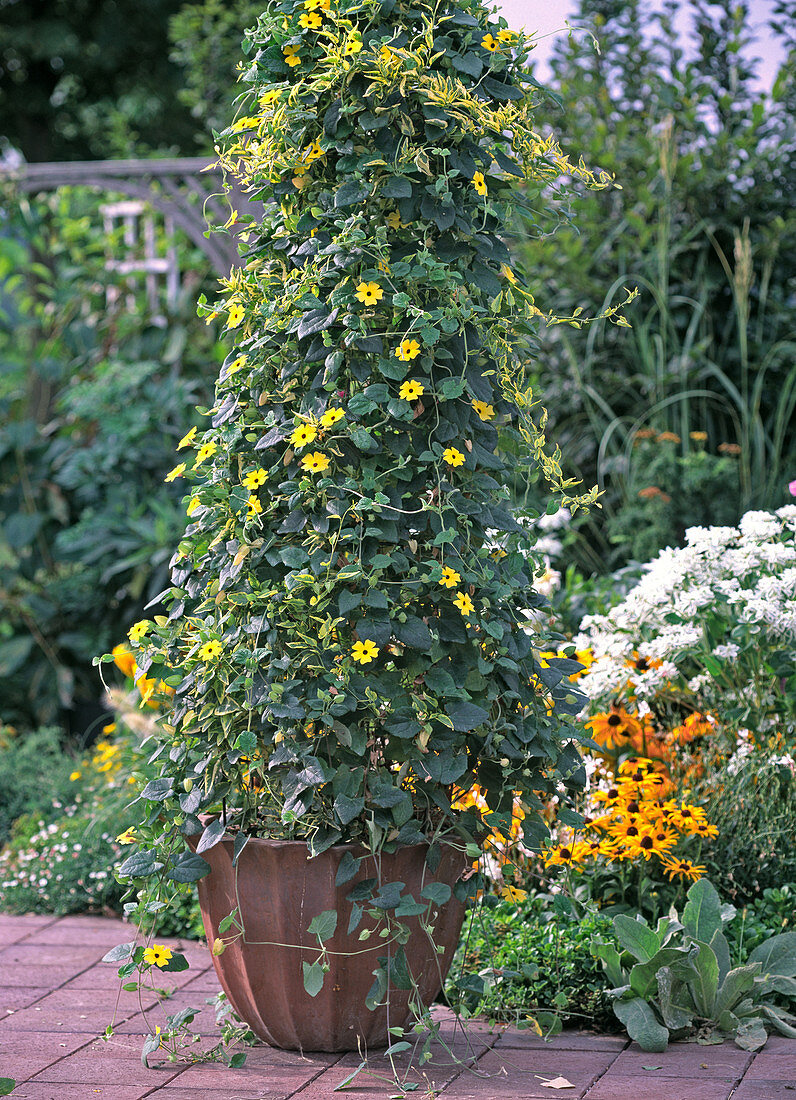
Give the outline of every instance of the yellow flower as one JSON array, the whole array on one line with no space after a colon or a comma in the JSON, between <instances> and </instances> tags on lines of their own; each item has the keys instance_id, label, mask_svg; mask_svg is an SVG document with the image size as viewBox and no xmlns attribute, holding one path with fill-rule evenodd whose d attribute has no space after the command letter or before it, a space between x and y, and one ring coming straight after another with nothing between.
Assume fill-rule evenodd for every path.
<instances>
[{"instance_id":1,"label":"yellow flower","mask_svg":"<svg viewBox=\"0 0 796 1100\"><path fill-rule=\"evenodd\" d=\"M446 463L453 467L457 467L463 465L465 461L465 455L455 447L448 447L443 452L443 458Z\"/></svg>"},{"instance_id":2,"label":"yellow flower","mask_svg":"<svg viewBox=\"0 0 796 1100\"><path fill-rule=\"evenodd\" d=\"M501 897L513 902L523 902L528 896L528 891L509 885L505 885L501 890Z\"/></svg>"},{"instance_id":3,"label":"yellow flower","mask_svg":"<svg viewBox=\"0 0 796 1100\"><path fill-rule=\"evenodd\" d=\"M265 108L269 108L282 97L278 90L271 90L266 92L260 97L259 101L260 105Z\"/></svg>"},{"instance_id":4,"label":"yellow flower","mask_svg":"<svg viewBox=\"0 0 796 1100\"><path fill-rule=\"evenodd\" d=\"M422 382L415 380L408 380L403 382L399 390L399 398L409 401L414 401L425 392L424 386Z\"/></svg>"},{"instance_id":5,"label":"yellow flower","mask_svg":"<svg viewBox=\"0 0 796 1100\"><path fill-rule=\"evenodd\" d=\"M488 190L483 173L477 170L472 177L472 182L477 192L480 196L484 196L487 194Z\"/></svg>"},{"instance_id":6,"label":"yellow flower","mask_svg":"<svg viewBox=\"0 0 796 1100\"><path fill-rule=\"evenodd\" d=\"M350 38L346 43L343 50L344 55L353 55L361 51L364 46L360 38Z\"/></svg>"},{"instance_id":7,"label":"yellow flower","mask_svg":"<svg viewBox=\"0 0 796 1100\"><path fill-rule=\"evenodd\" d=\"M235 359L228 367L228 376L234 373L246 364L248 360L246 355L242 354Z\"/></svg>"},{"instance_id":8,"label":"yellow flower","mask_svg":"<svg viewBox=\"0 0 796 1100\"><path fill-rule=\"evenodd\" d=\"M361 282L356 289L356 296L359 301L366 305L374 305L384 297L384 291L377 282Z\"/></svg>"},{"instance_id":9,"label":"yellow flower","mask_svg":"<svg viewBox=\"0 0 796 1100\"><path fill-rule=\"evenodd\" d=\"M259 468L245 475L242 481L243 487L253 490L257 489L265 483L267 479L267 473L263 468Z\"/></svg>"},{"instance_id":10,"label":"yellow flower","mask_svg":"<svg viewBox=\"0 0 796 1100\"><path fill-rule=\"evenodd\" d=\"M472 407L482 421L488 421L495 416L495 411L493 406L482 401L474 399L471 403Z\"/></svg>"},{"instance_id":11,"label":"yellow flower","mask_svg":"<svg viewBox=\"0 0 796 1100\"><path fill-rule=\"evenodd\" d=\"M197 432L197 427L194 426L185 434L179 442L176 449L179 451L192 443Z\"/></svg>"},{"instance_id":12,"label":"yellow flower","mask_svg":"<svg viewBox=\"0 0 796 1100\"><path fill-rule=\"evenodd\" d=\"M323 414L320 420L320 423L323 428L330 428L341 419L344 417L345 413L343 409L339 407L331 407Z\"/></svg>"},{"instance_id":13,"label":"yellow flower","mask_svg":"<svg viewBox=\"0 0 796 1100\"><path fill-rule=\"evenodd\" d=\"M449 588L456 587L461 580L460 574L450 567L443 567L442 571L442 575L438 583L443 586Z\"/></svg>"},{"instance_id":14,"label":"yellow flower","mask_svg":"<svg viewBox=\"0 0 796 1100\"><path fill-rule=\"evenodd\" d=\"M142 620L133 624L128 631L128 636L131 641L138 642L147 634L150 624L148 620Z\"/></svg>"},{"instance_id":15,"label":"yellow flower","mask_svg":"<svg viewBox=\"0 0 796 1100\"><path fill-rule=\"evenodd\" d=\"M164 479L164 482L168 483L172 482L177 478L182 476L186 468L186 463L180 463L174 467L169 472Z\"/></svg>"},{"instance_id":16,"label":"yellow flower","mask_svg":"<svg viewBox=\"0 0 796 1100\"><path fill-rule=\"evenodd\" d=\"M497 36L498 40L503 43L510 44L516 40L517 36L515 32L505 28L500 30Z\"/></svg>"},{"instance_id":17,"label":"yellow flower","mask_svg":"<svg viewBox=\"0 0 796 1100\"><path fill-rule=\"evenodd\" d=\"M242 306L238 303L233 303L229 305L227 327L231 329L239 326L244 317L244 311Z\"/></svg>"},{"instance_id":18,"label":"yellow flower","mask_svg":"<svg viewBox=\"0 0 796 1100\"><path fill-rule=\"evenodd\" d=\"M330 0L305 0L303 5L306 10L313 11L317 10L330 11Z\"/></svg>"},{"instance_id":19,"label":"yellow flower","mask_svg":"<svg viewBox=\"0 0 796 1100\"><path fill-rule=\"evenodd\" d=\"M323 452L314 452L303 457L300 463L302 469L307 472L316 473L322 472L329 468L331 462Z\"/></svg>"},{"instance_id":20,"label":"yellow flower","mask_svg":"<svg viewBox=\"0 0 796 1100\"><path fill-rule=\"evenodd\" d=\"M398 211L393 211L387 216L386 221L389 227L395 230L402 228L404 224Z\"/></svg>"},{"instance_id":21,"label":"yellow flower","mask_svg":"<svg viewBox=\"0 0 796 1100\"><path fill-rule=\"evenodd\" d=\"M706 441L708 437L707 432L703 431L693 431L689 433L689 436L693 441L702 442Z\"/></svg>"},{"instance_id":22,"label":"yellow flower","mask_svg":"<svg viewBox=\"0 0 796 1100\"><path fill-rule=\"evenodd\" d=\"M291 444L297 447L303 447L315 440L317 436L317 430L313 424L301 424L291 433L290 440Z\"/></svg>"},{"instance_id":23,"label":"yellow flower","mask_svg":"<svg viewBox=\"0 0 796 1100\"><path fill-rule=\"evenodd\" d=\"M215 659L219 657L223 651L223 645L219 640L214 639L204 643L200 648L198 655L200 660L207 662Z\"/></svg>"},{"instance_id":24,"label":"yellow flower","mask_svg":"<svg viewBox=\"0 0 796 1100\"><path fill-rule=\"evenodd\" d=\"M364 665L373 661L379 652L379 648L371 639L363 641L358 641L353 644L352 653L354 660Z\"/></svg>"},{"instance_id":25,"label":"yellow flower","mask_svg":"<svg viewBox=\"0 0 796 1100\"><path fill-rule=\"evenodd\" d=\"M76 770L69 774L69 780L73 782L79 780L82 776L82 771Z\"/></svg>"},{"instance_id":26,"label":"yellow flower","mask_svg":"<svg viewBox=\"0 0 796 1100\"><path fill-rule=\"evenodd\" d=\"M318 30L322 25L322 20L321 16L314 12L309 12L301 15L299 19L299 24L304 28L310 30Z\"/></svg>"},{"instance_id":27,"label":"yellow flower","mask_svg":"<svg viewBox=\"0 0 796 1100\"><path fill-rule=\"evenodd\" d=\"M133 679L136 665L135 658L131 651L124 644L119 644L113 648L112 653L115 664L126 677Z\"/></svg>"},{"instance_id":28,"label":"yellow flower","mask_svg":"<svg viewBox=\"0 0 796 1100\"><path fill-rule=\"evenodd\" d=\"M233 132L239 132L243 130L257 128L261 119L254 117L244 116L237 120L232 127Z\"/></svg>"},{"instance_id":29,"label":"yellow flower","mask_svg":"<svg viewBox=\"0 0 796 1100\"><path fill-rule=\"evenodd\" d=\"M133 826L129 828L115 838L117 843L124 845L128 845L137 843L137 839L135 835Z\"/></svg>"},{"instance_id":30,"label":"yellow flower","mask_svg":"<svg viewBox=\"0 0 796 1100\"><path fill-rule=\"evenodd\" d=\"M495 51L499 48L498 43L493 37L491 33L487 33L482 39L481 44L483 47L491 52Z\"/></svg>"},{"instance_id":31,"label":"yellow flower","mask_svg":"<svg viewBox=\"0 0 796 1100\"><path fill-rule=\"evenodd\" d=\"M247 517L251 518L262 513L263 509L262 505L258 497L252 494L247 499Z\"/></svg>"},{"instance_id":32,"label":"yellow flower","mask_svg":"<svg viewBox=\"0 0 796 1100\"><path fill-rule=\"evenodd\" d=\"M420 355L421 349L418 341L411 339L405 339L395 351L395 356L402 361L411 361Z\"/></svg>"},{"instance_id":33,"label":"yellow flower","mask_svg":"<svg viewBox=\"0 0 796 1100\"><path fill-rule=\"evenodd\" d=\"M172 956L172 952L170 948L162 945L153 944L152 946L144 950L143 957L144 962L161 968L167 965Z\"/></svg>"},{"instance_id":34,"label":"yellow flower","mask_svg":"<svg viewBox=\"0 0 796 1100\"><path fill-rule=\"evenodd\" d=\"M192 497L186 509L186 513L189 517L193 515L201 506L202 508L201 501L196 497Z\"/></svg>"},{"instance_id":35,"label":"yellow flower","mask_svg":"<svg viewBox=\"0 0 796 1100\"><path fill-rule=\"evenodd\" d=\"M285 53L284 58L285 63L292 68L301 65L301 59L297 52L293 53ZM288 47L284 47L285 51Z\"/></svg>"},{"instance_id":36,"label":"yellow flower","mask_svg":"<svg viewBox=\"0 0 796 1100\"><path fill-rule=\"evenodd\" d=\"M200 464L213 455L218 450L216 443L212 442L209 442L202 445L197 453L196 460L196 465Z\"/></svg>"},{"instance_id":37,"label":"yellow flower","mask_svg":"<svg viewBox=\"0 0 796 1100\"><path fill-rule=\"evenodd\" d=\"M397 55L386 45L382 45L379 50L379 56L381 61L387 64L395 64L398 60Z\"/></svg>"},{"instance_id":38,"label":"yellow flower","mask_svg":"<svg viewBox=\"0 0 796 1100\"><path fill-rule=\"evenodd\" d=\"M463 616L468 617L474 612L475 608L472 600L469 595L463 592L458 592L454 604L460 611Z\"/></svg>"}]
</instances>

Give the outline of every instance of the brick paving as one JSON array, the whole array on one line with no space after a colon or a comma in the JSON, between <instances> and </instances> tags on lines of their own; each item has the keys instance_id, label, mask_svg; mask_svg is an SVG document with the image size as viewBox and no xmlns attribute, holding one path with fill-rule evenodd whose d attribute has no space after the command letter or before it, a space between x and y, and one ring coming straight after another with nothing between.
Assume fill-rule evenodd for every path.
<instances>
[{"instance_id":1,"label":"brick paving","mask_svg":"<svg viewBox=\"0 0 796 1100\"><path fill-rule=\"evenodd\" d=\"M325 1100L344 1095L376 1100L397 1095L387 1058L380 1052L371 1053L367 1067L342 1094L334 1088L359 1065L359 1056L276 1051L264 1045L250 1048L245 1065L235 1071L218 1064L165 1063L158 1068L146 1069L139 1058L143 1040L168 1013L187 1006L201 1010L194 1026L201 1047L215 1034L214 1011L204 1002L218 991L208 950L196 944L167 941L183 950L192 965L186 973L158 975L158 985L172 990L167 1000L120 991L115 967L99 961L108 948L132 938L132 928L117 920L100 917L0 916L0 1076L16 1080L12 1100L243 1100ZM621 1037L568 1032L547 1043L526 1032L471 1023L465 1036L447 1011L439 1009L440 1033L445 1043L435 1047L434 1059L419 1068L403 1054L394 1060L418 1099L441 1096L448 1100L549 1100L556 1097L598 1100L796 1100L796 1040L772 1036L763 1052L751 1056L730 1043L713 1046L674 1043L665 1054L646 1054ZM115 1031L109 1042L100 1037L113 1018ZM545 1082L564 1077L567 1087L554 1088Z\"/></svg>"}]
</instances>

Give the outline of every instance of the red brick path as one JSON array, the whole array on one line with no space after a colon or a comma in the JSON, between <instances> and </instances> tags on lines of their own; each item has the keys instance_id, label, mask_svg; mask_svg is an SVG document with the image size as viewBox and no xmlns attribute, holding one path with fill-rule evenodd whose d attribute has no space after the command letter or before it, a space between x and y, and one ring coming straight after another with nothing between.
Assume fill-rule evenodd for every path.
<instances>
[{"instance_id":1,"label":"red brick path","mask_svg":"<svg viewBox=\"0 0 796 1100\"><path fill-rule=\"evenodd\" d=\"M119 991L115 967L98 961L109 948L132 937L131 927L113 919L85 916L59 918L0 915L0 1075L18 1081L11 1100L144 1100L331 1100L335 1097L387 1098L397 1093L382 1053L372 1054L367 1068L343 1094L333 1090L359 1063L359 1056L282 1052L263 1045L249 1050L245 1066L235 1071L216 1064L168 1064L162 1069L144 1069L139 1056L144 1036L165 1021L163 1007L153 999L139 1006L137 993ZM647 1054L620 1038L567 1033L546 1044L525 1032L492 1030L483 1024L470 1025L466 1037L442 1009L442 1034L449 1047L408 1078L421 1084L411 1095L419 1099L439 1095L452 1100L676 1100L796 1100L796 1040L772 1037L763 1052L752 1056L728 1043L718 1046L675 1044L664 1054ZM187 1005L203 1010L195 1023L203 1036L215 1033L214 1014L204 1001L218 991L208 951L193 943L183 945L192 967L184 974L161 974L162 984L175 987L165 1004L170 1014ZM98 1038L115 1014L115 1036L109 1041ZM544 1082L563 1076L572 1087L553 1089Z\"/></svg>"}]
</instances>

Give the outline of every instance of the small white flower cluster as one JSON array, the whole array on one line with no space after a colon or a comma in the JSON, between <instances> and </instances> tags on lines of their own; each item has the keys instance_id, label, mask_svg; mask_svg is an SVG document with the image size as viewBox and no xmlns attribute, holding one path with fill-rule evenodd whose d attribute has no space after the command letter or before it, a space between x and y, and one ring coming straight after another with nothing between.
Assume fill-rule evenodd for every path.
<instances>
[{"instance_id":1,"label":"small white flower cluster","mask_svg":"<svg viewBox=\"0 0 796 1100\"><path fill-rule=\"evenodd\" d=\"M662 665L632 674L634 696L640 701L652 699L667 681L686 685L700 697L699 704L704 709L756 704L760 715L758 730L772 724L772 711L783 699L777 696L776 677L762 669L760 655L794 647L796 637L796 505L788 505L775 512L752 511L743 516L738 527L690 528L683 548L665 548L645 569L644 576L626 598L606 615L585 617L575 647L592 650L596 660L578 684L594 702L603 702L628 680L627 662L635 652ZM792 726L792 716L776 714L776 718Z\"/></svg>"}]
</instances>

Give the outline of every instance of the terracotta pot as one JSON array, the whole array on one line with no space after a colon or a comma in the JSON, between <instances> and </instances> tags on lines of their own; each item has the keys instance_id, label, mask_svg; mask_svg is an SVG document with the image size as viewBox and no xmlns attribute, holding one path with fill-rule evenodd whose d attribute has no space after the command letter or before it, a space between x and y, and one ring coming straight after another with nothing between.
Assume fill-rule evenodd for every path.
<instances>
[{"instance_id":1,"label":"terracotta pot","mask_svg":"<svg viewBox=\"0 0 796 1100\"><path fill-rule=\"evenodd\" d=\"M214 944L220 922L237 906L246 934L212 960L221 985L238 1015L267 1043L286 1050L343 1051L387 1046L388 1028L405 1025L409 1018L409 992L390 989L389 1017L386 1005L371 1011L364 1005L380 957L388 952L378 935L360 942L361 929L374 926L366 914L351 936L347 932L353 904L345 899L359 881L378 875L371 857L364 859L355 878L337 888L334 883L342 856L350 850L355 856L362 852L353 845L334 846L311 860L304 842L250 839L233 869L233 841L226 838L202 854L213 870L197 883L207 942ZM454 897L436 914L432 909L433 941L445 950L438 955L415 917L405 921L413 931L404 950L425 1004L433 1003L453 959L465 910ZM463 855L444 845L439 866L433 876L425 863L426 846L418 844L381 857L381 883L399 881L417 899L423 887L436 880L452 887L466 866ZM330 967L320 992L313 998L304 990L302 962L314 963L319 953L317 938L306 931L313 917L332 908L338 913L337 931L327 943ZM187 839L194 849L199 835ZM223 934L229 940L234 928Z\"/></svg>"}]
</instances>

